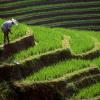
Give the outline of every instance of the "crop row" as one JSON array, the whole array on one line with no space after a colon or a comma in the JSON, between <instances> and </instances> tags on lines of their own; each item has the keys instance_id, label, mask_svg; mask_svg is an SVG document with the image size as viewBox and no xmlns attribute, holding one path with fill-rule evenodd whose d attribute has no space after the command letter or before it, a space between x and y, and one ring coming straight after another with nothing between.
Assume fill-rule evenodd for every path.
<instances>
[{"instance_id":1,"label":"crop row","mask_svg":"<svg viewBox=\"0 0 100 100\"><path fill-rule=\"evenodd\" d=\"M2 11L2 10L5 11L5 10L11 10L11 9L19 9L24 7L29 7L29 6L49 5L49 4L62 4L63 3L71 4L71 3L68 3L65 1L65 2L63 1L56 2L55 0L53 3L52 1L48 1L48 2L34 2L29 4L27 3L25 5L22 3L23 5L16 5L14 6L13 5L9 7L5 6L5 7L3 7L1 6L0 9ZM91 4L91 5L99 5L100 3L99 1L96 1L96 2L77 2L77 3L75 3L75 4L82 4L85 3L85 4L89 4L89 5ZM74 4L73 2L72 4Z\"/></svg>"},{"instance_id":2,"label":"crop row","mask_svg":"<svg viewBox=\"0 0 100 100\"><path fill-rule=\"evenodd\" d=\"M28 22L29 24L30 22L37 23L38 22L48 21L48 20L55 20L55 19L69 19L70 20L70 19L94 19L97 18L97 19L100 17L100 14L81 14L81 15L65 15L65 14L64 15L57 15L57 16L53 16L51 17L51 16L50 17L49 16L47 18L44 18L43 17L37 20L37 19L34 18L34 19L31 19L31 20L30 19L23 22ZM35 20L34 20L35 19Z\"/></svg>"},{"instance_id":3,"label":"crop row","mask_svg":"<svg viewBox=\"0 0 100 100\"><path fill-rule=\"evenodd\" d=\"M26 77L25 79L21 80L21 82L26 83L34 83L32 82L37 81L50 80L55 79L65 75L65 74L74 72L75 71L88 67L93 64L93 65L97 65L100 69L100 62L99 64L100 60L100 56L99 58L97 58L91 61L87 60L79 60L81 59L77 60L75 59L62 61L56 64L48 66L48 67L45 66L44 68L37 72L33 74L31 74L31 75Z\"/></svg>"},{"instance_id":4,"label":"crop row","mask_svg":"<svg viewBox=\"0 0 100 100\"><path fill-rule=\"evenodd\" d=\"M57 25L54 27L58 27L71 28L69 29L73 28L72 29L85 30L89 30L100 31L100 23L99 25L95 24L97 25L93 24L93 25L88 24L84 25L84 23L82 27L82 25L80 26L69 26L66 24L62 24L64 25Z\"/></svg>"},{"instance_id":5,"label":"crop row","mask_svg":"<svg viewBox=\"0 0 100 100\"><path fill-rule=\"evenodd\" d=\"M35 2L39 1L37 2L42 1L46 1L44 0L27 0L29 1L25 0L21 0L23 1L17 0L12 0L14 1L6 0L1 0L0 3L2 6L7 6L5 5L11 6L9 5L14 5L22 3L24 3L33 2L31 1Z\"/></svg>"},{"instance_id":6,"label":"crop row","mask_svg":"<svg viewBox=\"0 0 100 100\"><path fill-rule=\"evenodd\" d=\"M61 21L56 21L58 22L52 21L53 22L49 21L51 22L46 21L46 22L42 24L42 25L46 26L45 25L53 27L59 25L66 25L64 24L71 26L71 27L77 25L75 26L81 25L85 25L83 26L88 25L98 25L99 24L100 26L100 19L96 19L94 20L77 20L65 21L67 20ZM72 24L74 25L71 25Z\"/></svg>"},{"instance_id":7,"label":"crop row","mask_svg":"<svg viewBox=\"0 0 100 100\"><path fill-rule=\"evenodd\" d=\"M89 86L85 88L84 88L81 90L80 91L77 95L76 98L78 99L82 98L86 99L90 99L91 97L91 99L95 96L100 95L100 82L97 83L91 86Z\"/></svg>"},{"instance_id":8,"label":"crop row","mask_svg":"<svg viewBox=\"0 0 100 100\"><path fill-rule=\"evenodd\" d=\"M45 52L56 49L56 48L60 48L62 47L62 43L63 35L65 32L66 36L70 36L71 37L70 42L70 46L73 52L75 53L79 53L86 52L86 51L91 49L94 48L94 42L91 38L90 36L86 35L84 35L84 32L81 33L78 31L65 30L61 29L60 31L60 29L56 31L56 29L48 28L41 27L37 26L38 27L33 26L35 27L32 27L35 37L37 41L37 45L36 45L33 47L29 48L26 50L20 52L11 56L7 61L7 62L20 61L26 58L36 55L38 55ZM75 34L79 33L78 35ZM81 41L81 45L80 43Z\"/></svg>"},{"instance_id":9,"label":"crop row","mask_svg":"<svg viewBox=\"0 0 100 100\"><path fill-rule=\"evenodd\" d=\"M67 1L58 1L60 2L52 1L47 1L45 2L36 2L24 3L26 4L21 3L21 5L19 5L11 6L13 5L9 6L4 6L6 7L2 6L1 5L0 10L8 10L15 9L19 8L17 9L30 6L36 6L43 5L54 4L65 3Z\"/></svg>"},{"instance_id":10,"label":"crop row","mask_svg":"<svg viewBox=\"0 0 100 100\"><path fill-rule=\"evenodd\" d=\"M88 7L89 8L89 7L95 7L95 6L99 6L99 3L96 2L88 2L87 4L86 2L82 2L82 3L80 3L78 2L78 3L62 3L60 4L58 3L58 4L39 5L39 6L32 6L31 8L29 5L28 7L25 7L21 9L12 9L12 10L8 11L8 8L7 11L4 11L4 10L3 11L1 10L1 14L7 13L7 14L12 14L13 11L18 13L19 12L19 13L22 13L22 12L27 12L27 11L30 11L33 10L34 11L34 10L37 10L37 11L43 9L44 11L45 9L52 9L52 8L55 8L54 11L57 8L59 9L59 8L62 8L66 6L66 8L82 7L82 8L85 8L86 7L87 8ZM8 13L7 12L8 12Z\"/></svg>"},{"instance_id":11,"label":"crop row","mask_svg":"<svg viewBox=\"0 0 100 100\"><path fill-rule=\"evenodd\" d=\"M38 2L46 2L46 0L27 0L29 1L25 0L21 1L20 0L14 1L14 0L11 2L7 1L9 2L5 1L7 2L5 3L0 2L1 6L8 6L15 5L13 6L17 5L21 5L23 2L23 4L27 3ZM71 0L52 0L54 1L51 0L51 2L52 2L56 1L54 2L66 1L67 3L74 2L74 3L77 2L83 2L83 0L75 0L77 1ZM89 0L91 1L87 0L84 2L91 2L96 0ZM49 2L50 2L50 1L49 0Z\"/></svg>"},{"instance_id":12,"label":"crop row","mask_svg":"<svg viewBox=\"0 0 100 100\"><path fill-rule=\"evenodd\" d=\"M16 13L13 13L13 12L12 13L8 13L8 14L7 13L0 14L0 17L4 17L7 16L7 17L11 17L12 16L14 17L14 16L18 16L19 15L20 16L20 15L25 15L25 14L32 14L32 13L35 13L38 12L39 13L39 12L51 12L51 11L64 10L66 11L66 10L68 11L68 10L74 10L74 9L77 9L78 10L78 9L84 9L87 8L87 9L97 8L98 9L99 7L97 6L95 7L95 6L92 6L90 7L89 6L84 8L84 7L83 7L82 6L78 8L78 7L76 7L74 8L74 7L73 8L72 7L66 7L66 6L63 6L63 7L56 7L56 6L53 7L52 8L45 8L45 9L41 9L41 10L40 9L38 10L37 8L36 10L25 11L25 12L23 11L23 12L19 12L18 13L16 12ZM82 7L82 8L81 7Z\"/></svg>"},{"instance_id":13,"label":"crop row","mask_svg":"<svg viewBox=\"0 0 100 100\"><path fill-rule=\"evenodd\" d=\"M40 24L45 24L45 22L49 23L49 22L53 23L51 22L55 22L59 21L57 22L62 21L68 21L66 20L70 21L75 20L81 20L79 21L84 20L90 20L99 19L100 18L100 14L83 14L85 15L82 14L80 15L67 15L69 16L65 15L61 16L56 16L48 18L47 16L47 18L35 19L24 20L25 23L30 23L28 24L32 23L34 25L40 25L38 24L42 25Z\"/></svg>"},{"instance_id":14,"label":"crop row","mask_svg":"<svg viewBox=\"0 0 100 100\"><path fill-rule=\"evenodd\" d=\"M46 12L39 12L35 13L37 12L31 14L27 14L14 17L20 21L23 21L31 19L40 18L38 19L43 18L51 17L56 16L63 15L67 14L65 15L70 14L70 15L79 14L87 14L88 12L88 14L92 13L90 14L95 13L99 13L100 7L96 7L98 8L91 8L77 9L68 9L58 10ZM58 14L58 12L59 12L59 13Z\"/></svg>"}]
</instances>

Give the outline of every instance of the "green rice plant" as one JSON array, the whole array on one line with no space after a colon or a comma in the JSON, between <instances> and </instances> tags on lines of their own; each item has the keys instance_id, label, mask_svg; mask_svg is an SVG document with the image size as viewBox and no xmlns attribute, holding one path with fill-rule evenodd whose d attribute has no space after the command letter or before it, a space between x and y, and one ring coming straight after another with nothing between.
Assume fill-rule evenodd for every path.
<instances>
[{"instance_id":1,"label":"green rice plant","mask_svg":"<svg viewBox=\"0 0 100 100\"><path fill-rule=\"evenodd\" d=\"M92 32L94 31L91 32L87 31L87 34L95 38L100 42L100 31L98 31L96 32L97 31Z\"/></svg>"},{"instance_id":2,"label":"green rice plant","mask_svg":"<svg viewBox=\"0 0 100 100\"><path fill-rule=\"evenodd\" d=\"M18 26L13 26L12 29L12 34L9 34L10 38L11 42L12 41L23 36L25 36L28 28L28 26L24 24L19 23ZM1 29L0 30L0 45L3 44L3 33ZM2 25L2 23L6 20L0 19L0 20L0 25Z\"/></svg>"},{"instance_id":3,"label":"green rice plant","mask_svg":"<svg viewBox=\"0 0 100 100\"><path fill-rule=\"evenodd\" d=\"M32 74L29 76L28 76L23 80L22 81L22 82L27 83L27 82L30 83L36 81L51 80L62 76L68 73L70 73L74 71L76 71L83 68L88 67L89 67L89 63L87 60L87 62L84 60L77 60L74 59L70 60L66 61L68 60L64 61L62 61L56 64L46 67L45 67L37 72Z\"/></svg>"},{"instance_id":4,"label":"green rice plant","mask_svg":"<svg viewBox=\"0 0 100 100\"><path fill-rule=\"evenodd\" d=\"M94 47L94 42L88 34L84 34L86 33L86 31L76 30L67 29L61 28L54 28L55 32L56 31L62 32L60 33L67 35L68 37L69 35L71 39L70 40L70 44L72 52L79 54L80 53L88 51ZM90 30L89 32L91 32Z\"/></svg>"},{"instance_id":5,"label":"green rice plant","mask_svg":"<svg viewBox=\"0 0 100 100\"><path fill-rule=\"evenodd\" d=\"M29 48L26 50L24 50L16 54L11 56L11 57L8 58L7 62L10 62L8 61L12 62L11 58L12 60L13 58L13 62L15 60L20 61L25 60L23 59L27 58L31 56L38 55L45 52L53 50L57 48L61 48L61 38L62 38L60 33L58 33L54 31L53 32L51 28L40 27L38 26L33 26L35 27L31 27L33 28L33 32L35 39L37 43L38 44L34 46Z\"/></svg>"},{"instance_id":6,"label":"green rice plant","mask_svg":"<svg viewBox=\"0 0 100 100\"><path fill-rule=\"evenodd\" d=\"M77 95L76 97L78 98L82 98L80 99L84 98L84 99L88 98L89 99L95 96L100 95L100 82L97 83L91 86L88 86L88 87L81 90L80 91Z\"/></svg>"},{"instance_id":7,"label":"green rice plant","mask_svg":"<svg viewBox=\"0 0 100 100\"><path fill-rule=\"evenodd\" d=\"M62 44L63 36L65 35L70 37L69 43L70 43L71 48L72 52L76 53L80 53L85 52L93 48L94 48L94 42L88 34L86 35L83 34L85 33L80 31L67 29L59 28L50 28L38 26L33 26L32 29L33 29L33 33L37 43L38 44L33 47L31 47L26 50L24 50L20 52L13 55L7 59L7 63L8 62L10 63L14 61L18 61L20 62L26 58L30 58L31 56L40 55L41 53L45 53L45 52L53 50L58 48L62 48Z\"/></svg>"},{"instance_id":8,"label":"green rice plant","mask_svg":"<svg viewBox=\"0 0 100 100\"><path fill-rule=\"evenodd\" d=\"M68 73L73 73L71 72L77 71L84 68L94 66L98 66L96 67L100 68L100 57L98 58L97 58L93 60L84 60L78 59L80 60L75 59L63 61L59 62L59 63L48 66L49 67L46 66L42 69L37 72L34 73L29 76L28 76L24 79L19 82L28 83L30 83L35 81L39 81L50 80L58 78Z\"/></svg>"}]
</instances>

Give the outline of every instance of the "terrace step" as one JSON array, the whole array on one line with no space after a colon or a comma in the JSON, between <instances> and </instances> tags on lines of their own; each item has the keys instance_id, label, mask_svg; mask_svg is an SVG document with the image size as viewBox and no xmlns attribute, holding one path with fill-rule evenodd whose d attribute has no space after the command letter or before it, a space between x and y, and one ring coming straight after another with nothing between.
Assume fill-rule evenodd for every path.
<instances>
[{"instance_id":1,"label":"terrace step","mask_svg":"<svg viewBox=\"0 0 100 100\"><path fill-rule=\"evenodd\" d=\"M10 0L2 0L0 1L0 4L12 3L11 2L19 2L20 1L20 2L23 2L27 0L20 1L20 0L13 0L13 1ZM83 0L76 0L76 1L73 0L66 0L67 2L83 2ZM87 1L95 1L95 0L86 0L85 2L87 2ZM60 0L53 0L53 1L60 1ZM40 2L41 0L37 1ZM62 2L63 0L61 0ZM32 1L32 0L31 0ZM51 0L52 1L52 0ZM30 1L29 1L30 2ZM35 1L36 2L36 1Z\"/></svg>"},{"instance_id":2,"label":"terrace step","mask_svg":"<svg viewBox=\"0 0 100 100\"><path fill-rule=\"evenodd\" d=\"M86 0L85 2L81 0L82 1L73 1L73 0L69 2L69 0L68 1L64 0L57 0L53 1L52 0L48 1L42 1L44 2L40 1L34 2L35 1L30 1L27 3L26 4L23 0L24 3L17 5L13 6L11 5L12 6L7 6L3 8L1 5L1 9L7 9L8 12L8 8L11 9L12 9L12 11L7 13L6 10L5 10L5 14L4 14L4 10L3 10L3 14L2 12L0 15L3 19L5 17L10 18L11 16L15 16L16 19L21 22L24 22L30 25L42 25L47 26L47 25L51 27L65 27L69 28L68 27L72 28L78 26L82 26L97 25L99 26L100 25L99 16L100 18L99 13L100 15L99 11L100 9L99 7L100 3L99 1L93 2L95 1L90 1ZM24 8L24 6L26 7L27 5L30 9L29 5L32 6L34 6L33 9L27 10L29 8L26 8L26 11L18 11L15 13L13 13L14 9L11 8L14 7L15 7L16 10L16 6L18 6L18 7L17 11L19 8L19 10ZM78 15L91 14L97 14L98 12L98 16L86 16L74 17L73 16ZM67 16L64 18L60 17L61 16L62 16L65 15ZM37 8L40 3L42 5L40 5L41 7L39 8ZM99 30L99 28L93 28L93 29L97 30L95 29ZM86 22L82 23L84 22L80 20L84 20L87 22L85 23ZM41 8L43 6L45 6L46 3L46 9L45 7ZM50 5L54 5L53 7L48 6ZM68 15L72 16L72 17L68 17L67 15ZM59 5L60 3L61 5L60 7ZM97 21L94 19L98 19ZM60 18L57 18L55 17L59 17ZM58 3L58 6L55 5L57 5ZM77 21L75 22L72 21ZM20 8L21 7L23 8ZM88 27L87 28L88 30Z\"/></svg>"},{"instance_id":3,"label":"terrace step","mask_svg":"<svg viewBox=\"0 0 100 100\"><path fill-rule=\"evenodd\" d=\"M92 37L91 38L94 42L94 47L86 52L80 54L73 54L74 56L73 55L73 59L75 55L75 58L78 58L78 56L81 60L82 58L85 59L92 59L96 57L99 57L100 55L100 43L96 38Z\"/></svg>"},{"instance_id":4,"label":"terrace step","mask_svg":"<svg viewBox=\"0 0 100 100\"><path fill-rule=\"evenodd\" d=\"M8 58L6 57L8 57L14 53L18 52L22 50L26 49L31 46L35 45L35 41L33 35L28 35L26 36L21 37L23 38L16 39L16 40L11 42L10 44L4 45L2 53L0 57L1 60L6 59ZM0 48L2 48L1 46Z\"/></svg>"},{"instance_id":5,"label":"terrace step","mask_svg":"<svg viewBox=\"0 0 100 100\"><path fill-rule=\"evenodd\" d=\"M51 15L47 17L45 16L47 15L43 16L44 15L37 16L33 16L33 19L32 16L24 19L25 18L21 19L21 18L18 20L23 21L26 23L39 24L43 23L44 22L45 23L47 21L49 25L50 21L55 21L56 24L57 21L61 21L66 20L64 21L68 20L72 20L70 21L75 20L84 20L82 19L87 20L91 19L91 20L95 19L99 19L100 15L98 14L86 14L82 15L84 14L78 15L79 14L73 15L65 15L67 14L62 15L64 14L60 15L58 13L57 17L56 15L51 16ZM27 19L28 19L28 20L27 21Z\"/></svg>"},{"instance_id":6,"label":"terrace step","mask_svg":"<svg viewBox=\"0 0 100 100\"><path fill-rule=\"evenodd\" d=\"M4 70L3 72L6 72L6 68L7 70L9 69L8 73L10 74L6 74L10 76L9 77L8 79L10 80L15 79L13 80L18 80L24 77L26 77L26 76L31 74L32 73L36 72L45 66L47 66L51 64L57 63L57 62L62 60L74 58L77 59L75 58L86 59L92 59L98 56L100 56L100 50L97 50L93 52L94 51L85 54L83 55L73 55L70 51L69 49L56 49L58 50L48 52L46 53L40 54L42 55L37 55L33 57L31 57L22 61L18 64L6 65L7 64L1 65L1 73L2 71L3 70ZM4 73L2 73L4 75L0 75L5 77L1 77L1 81L3 79L7 79L5 78L9 76L5 76Z\"/></svg>"},{"instance_id":7,"label":"terrace step","mask_svg":"<svg viewBox=\"0 0 100 100\"><path fill-rule=\"evenodd\" d=\"M26 75L30 75L30 74L35 72L46 66L51 65L49 64L53 64L61 60L68 59L72 56L71 55L70 50L62 49L63 48L55 50L54 51L50 51L46 53L40 54L42 55L37 55L33 57L31 57L22 61L18 64L6 64L0 65L0 73L2 77L0 77L0 80L16 80L23 79L21 78L28 76ZM6 72L8 73L3 73Z\"/></svg>"},{"instance_id":8,"label":"terrace step","mask_svg":"<svg viewBox=\"0 0 100 100\"><path fill-rule=\"evenodd\" d=\"M52 27L61 27L73 29L84 30L89 30L100 31L100 25L98 24L91 25L85 24L87 25L74 26L69 26L66 24L62 24L64 25L57 25Z\"/></svg>"},{"instance_id":9,"label":"terrace step","mask_svg":"<svg viewBox=\"0 0 100 100\"><path fill-rule=\"evenodd\" d=\"M20 98L24 100L27 100L28 97L33 98L37 98L35 99L42 100L40 99L39 98L40 95L38 94L43 94L41 95L45 98L45 96L47 96L46 98L48 98L48 100L62 100L61 98L64 97L63 100L65 100L67 98L68 98L74 93L78 92L77 88L75 91L74 89L71 85L71 88L69 84L70 82L68 80L73 77L77 77L77 82L78 80L80 81L81 79L80 78L78 79L79 76L82 76L84 79L84 72L86 76L87 73L87 77L84 82L88 83L87 85L89 85L97 82L98 81L99 83L100 79L100 69L94 68L85 68L87 69L83 69L78 73L71 74L73 75L71 76L70 77L71 73L69 76L69 77L68 79L68 74L66 77L60 78L60 80L58 79L50 81L35 82L28 84L24 83L16 82L13 83L13 88L16 92L17 91L18 94L20 94ZM91 78L89 78L90 76L88 78L88 73L90 74L91 72L91 74L95 72L95 71L99 73L99 74L96 74L96 73L91 76ZM92 79L91 80L90 82L90 80L87 82L87 79ZM84 81L80 82L82 83ZM80 85L84 86L82 84ZM59 98L59 99L57 98L58 96ZM55 92L56 94L53 93ZM59 94L61 93L62 95ZM32 100L31 98L30 100ZM94 83L91 83L92 82Z\"/></svg>"},{"instance_id":10,"label":"terrace step","mask_svg":"<svg viewBox=\"0 0 100 100\"><path fill-rule=\"evenodd\" d=\"M95 29L96 30L97 29L97 30L100 30L99 26L100 26L100 20L99 19L98 20L93 20L91 19L91 20L89 19L89 20L76 20L76 21L75 20L67 21L66 19L65 21L61 21L59 20L59 22L50 22L49 24L48 22L45 22L45 24L42 24L43 26L49 26L49 27L66 27L66 28L74 28L74 29L77 28L77 29L89 29L89 28L92 29L91 27L94 27L93 29ZM31 25L36 25L37 24L27 23ZM95 28L95 26L97 26L97 28ZM38 24L37 25L40 25L40 23ZM86 25L87 27L85 27ZM88 27L88 26L90 26ZM79 26L80 26L80 27ZM85 28L84 27L85 27Z\"/></svg>"},{"instance_id":11,"label":"terrace step","mask_svg":"<svg viewBox=\"0 0 100 100\"><path fill-rule=\"evenodd\" d=\"M67 1L66 0L49 0L49 1L38 1L38 2L30 1L30 2L29 1L27 3L20 3L20 5L14 5L14 6L7 6L6 7L1 5L0 10L3 10L3 11L8 9L8 10L11 10L11 9L19 9L24 7L28 7L28 6L36 6L36 5L58 4L58 3L66 3L66 2L68 3L68 2L72 2L71 0ZM74 2L75 3L75 2L84 2L84 1L80 1L80 0ZM87 1L88 2L88 0ZM74 1L74 0L73 1ZM93 0L92 0L93 1ZM90 2L91 2L91 1Z\"/></svg>"},{"instance_id":12,"label":"terrace step","mask_svg":"<svg viewBox=\"0 0 100 100\"><path fill-rule=\"evenodd\" d=\"M41 6L40 8L38 8L37 7L35 8L34 6L32 10L32 6L31 9L27 10L27 9L31 7L29 7L25 9L22 8L22 9L19 10L22 10L23 9L23 11L16 11L16 13L12 13L15 12L13 8L11 11L7 12L6 11L3 11L3 13L0 14L1 17L4 17L4 14L5 16L10 17L11 16L23 15L24 14L25 15L25 14L30 14L34 12L44 12L44 11L47 12L47 11L53 11L53 10L61 10L61 9L72 9L72 10L76 8L82 8L83 9L83 8L93 8L93 7L99 7L99 5L98 4L91 4L91 3L87 5L85 2L84 4L75 4L75 3L69 3L69 5L66 3L62 3L61 6L59 5L59 6L57 4L53 4L52 7L49 7L50 6L50 4L48 5L48 7L44 7L44 8ZM65 5L65 4L67 4ZM55 5L53 6L53 5ZM41 8L42 7L42 9ZM36 8L37 8L37 9ZM18 9L17 9L18 10ZM5 13L4 13L5 12Z\"/></svg>"},{"instance_id":13,"label":"terrace step","mask_svg":"<svg viewBox=\"0 0 100 100\"><path fill-rule=\"evenodd\" d=\"M58 18L58 19L53 19L52 17L50 20L44 20L44 21L36 22L34 21L32 22L31 20L30 22L26 22L27 24L32 24L32 25L49 25L49 26L56 26L59 25L60 22L63 24L64 21L69 27L75 26L75 24L84 25L85 26L84 24L94 25L95 24L98 25L99 24L100 25L100 20L99 20L99 17L88 17L86 18L86 17L82 17L82 18L67 18L67 17L66 18ZM83 22L83 21L85 21ZM96 22L96 21L98 21ZM74 23L72 24L72 23ZM24 19L23 19L24 20ZM84 19L84 20L83 20ZM94 21L95 21L95 22ZM74 25L73 25L74 24ZM78 25L77 26L78 26Z\"/></svg>"},{"instance_id":14,"label":"terrace step","mask_svg":"<svg viewBox=\"0 0 100 100\"><path fill-rule=\"evenodd\" d=\"M44 5L52 4L65 3L66 1L67 0L63 0L58 2L56 1L46 1L34 2L34 1L23 4L25 3L22 3L21 5L9 6L5 6L7 7L2 6L1 5L0 10L5 10L18 9L25 7L31 6Z\"/></svg>"}]
</instances>

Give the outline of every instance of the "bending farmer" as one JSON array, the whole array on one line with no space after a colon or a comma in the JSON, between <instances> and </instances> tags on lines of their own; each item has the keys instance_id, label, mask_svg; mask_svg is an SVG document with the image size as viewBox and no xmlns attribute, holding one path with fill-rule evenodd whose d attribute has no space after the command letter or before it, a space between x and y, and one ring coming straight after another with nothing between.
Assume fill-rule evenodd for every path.
<instances>
[{"instance_id":1,"label":"bending farmer","mask_svg":"<svg viewBox=\"0 0 100 100\"><path fill-rule=\"evenodd\" d=\"M5 22L1 25L2 32L4 33L4 45L5 45L7 41L9 44L9 33L11 33L11 28L13 25L17 25L17 21L14 19L10 19L12 20L9 20Z\"/></svg>"}]
</instances>

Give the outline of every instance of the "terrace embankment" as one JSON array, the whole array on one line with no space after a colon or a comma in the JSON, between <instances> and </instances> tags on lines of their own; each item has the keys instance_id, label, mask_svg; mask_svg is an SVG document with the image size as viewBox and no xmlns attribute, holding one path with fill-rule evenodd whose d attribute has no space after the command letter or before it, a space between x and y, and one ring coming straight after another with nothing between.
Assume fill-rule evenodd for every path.
<instances>
[{"instance_id":1,"label":"terrace embankment","mask_svg":"<svg viewBox=\"0 0 100 100\"><path fill-rule=\"evenodd\" d=\"M12 88L13 86L13 88L16 92L19 99L20 100L28 100L26 99L31 100L35 100L33 99L38 100L66 100L66 98L70 98L73 94L77 92L84 87L85 87L92 84L97 82L100 81L100 69L99 69L95 67L90 67L92 68L87 68L80 70L80 71L65 75L66 76L50 81L44 81L44 82L42 81L30 83L28 85L28 83L14 82ZM88 79L88 83L87 81ZM87 84L84 84L85 83Z\"/></svg>"},{"instance_id":2,"label":"terrace embankment","mask_svg":"<svg viewBox=\"0 0 100 100\"><path fill-rule=\"evenodd\" d=\"M5 45L3 49L2 50L1 54L0 55L1 55L0 58L1 59L5 59L10 56L14 53L18 52L22 50L26 49L31 46L35 45L35 40L33 36L34 35L27 35L29 36L25 36L21 38L17 39L9 44Z\"/></svg>"},{"instance_id":3,"label":"terrace embankment","mask_svg":"<svg viewBox=\"0 0 100 100\"><path fill-rule=\"evenodd\" d=\"M73 58L84 59L93 59L100 56L100 43L97 39L92 37L92 38L94 41L94 48L93 48L90 50L84 53L78 54L73 54Z\"/></svg>"},{"instance_id":4,"label":"terrace embankment","mask_svg":"<svg viewBox=\"0 0 100 100\"><path fill-rule=\"evenodd\" d=\"M39 70L45 66L47 66L51 64L56 63L62 60L66 59L70 59L71 57L71 53L69 49L59 49L52 51L39 55L38 55L34 57L30 57L30 58L25 60L18 64L8 64L0 65L0 73L2 77L0 77L0 80L6 80L4 79L11 80L17 80L22 78L30 74Z\"/></svg>"},{"instance_id":5,"label":"terrace embankment","mask_svg":"<svg viewBox=\"0 0 100 100\"><path fill-rule=\"evenodd\" d=\"M40 54L42 55L37 55L33 57L31 57L22 61L18 64L6 64L0 65L1 66L0 68L0 72L2 73L0 73L2 77L0 77L1 80L18 80L31 74L32 73L36 72L43 68L43 67L48 66L52 64L54 64L62 60L70 59L74 58L77 59L75 58L80 59L78 58L83 59L92 59L97 57L100 56L100 50L97 50L93 52L94 51L85 54L85 53L81 55L73 55L70 51L70 49L63 48L61 49L57 49L53 51L50 51L46 53ZM67 41L61 41L64 43ZM65 45L66 44L62 45L65 46Z\"/></svg>"}]
</instances>

